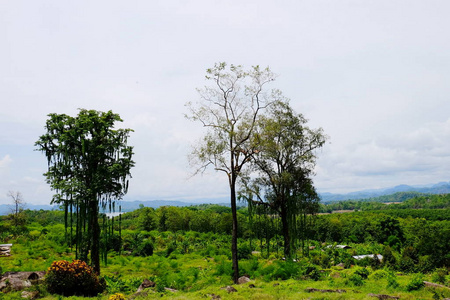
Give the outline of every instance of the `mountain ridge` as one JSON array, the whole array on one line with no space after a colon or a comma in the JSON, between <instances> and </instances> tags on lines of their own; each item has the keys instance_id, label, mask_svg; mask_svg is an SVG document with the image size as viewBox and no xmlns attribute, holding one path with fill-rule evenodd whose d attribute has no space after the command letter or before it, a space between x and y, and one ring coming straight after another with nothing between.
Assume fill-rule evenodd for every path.
<instances>
[{"instance_id":1,"label":"mountain ridge","mask_svg":"<svg viewBox=\"0 0 450 300\"><path fill-rule=\"evenodd\" d=\"M343 194L325 193L319 193L320 198L324 202L329 202L347 200L354 200L370 198L387 195L394 194L400 192L416 192L426 194L443 194L450 193L450 182L438 182L440 183L425 185L421 185L415 186L403 184L388 188L374 189L365 190L347 193Z\"/></svg>"},{"instance_id":2,"label":"mountain ridge","mask_svg":"<svg viewBox=\"0 0 450 300\"><path fill-rule=\"evenodd\" d=\"M435 184L413 186L404 184L398 185L393 187L377 189L369 189L342 194L326 193L318 193L323 203L347 200L358 200L394 194L400 192L416 192L426 194L445 194L450 193L450 182L440 182ZM200 200L196 199L188 201L178 200L146 200L122 201L120 202L123 212L128 212L137 209L142 206L156 208L163 206L189 206L201 204L216 204L226 206L230 205L225 198L217 198L215 199L204 199ZM37 205L26 203L25 209L36 210L51 210L58 209L58 206L54 205ZM6 215L11 213L12 205L6 204L0 204L0 215Z\"/></svg>"}]
</instances>

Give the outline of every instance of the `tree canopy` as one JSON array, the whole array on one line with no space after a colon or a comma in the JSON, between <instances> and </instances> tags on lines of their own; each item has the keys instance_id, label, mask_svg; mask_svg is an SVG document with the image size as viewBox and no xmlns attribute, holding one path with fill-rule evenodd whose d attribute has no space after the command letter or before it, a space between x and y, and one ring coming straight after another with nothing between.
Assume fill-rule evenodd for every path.
<instances>
[{"instance_id":1,"label":"tree canopy","mask_svg":"<svg viewBox=\"0 0 450 300\"><path fill-rule=\"evenodd\" d=\"M248 200L250 205L258 205L270 209L274 213L280 216L284 241L284 250L287 257L291 256L291 245L293 240L297 235L292 234L299 226L304 229L306 216L317 212L319 198L313 185L312 176L316 160L315 150L323 146L326 138L321 128L317 129L312 129L307 126L307 120L300 114L296 114L290 106L288 100L274 102L268 109L267 113L259 119L258 133L259 143L258 153L252 157L253 168L258 175L247 178L244 182L245 187L241 195Z\"/></svg>"},{"instance_id":2,"label":"tree canopy","mask_svg":"<svg viewBox=\"0 0 450 300\"><path fill-rule=\"evenodd\" d=\"M81 109L76 117L54 113L50 114L45 126L46 132L36 143L37 150L44 152L48 162L48 171L44 174L51 188L57 192L53 197L52 203L59 204L64 207L67 215L69 211L76 215L76 257L87 261L89 250L91 254L91 262L96 272L100 272L99 254L100 244L100 228L98 220L99 208L114 210L116 200L121 200L128 190L128 179L130 175L130 169L135 165L132 159L133 147L126 145L131 129L114 129L115 123L123 121L119 115L111 111L103 112L92 110Z\"/></svg>"}]
</instances>

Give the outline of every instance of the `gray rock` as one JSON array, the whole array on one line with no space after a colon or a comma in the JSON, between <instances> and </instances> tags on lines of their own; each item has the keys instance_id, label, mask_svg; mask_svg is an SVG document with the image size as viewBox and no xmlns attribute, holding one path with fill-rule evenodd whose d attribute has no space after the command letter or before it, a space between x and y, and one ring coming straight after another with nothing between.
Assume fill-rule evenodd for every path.
<instances>
[{"instance_id":1,"label":"gray rock","mask_svg":"<svg viewBox=\"0 0 450 300\"><path fill-rule=\"evenodd\" d=\"M238 279L238 284L242 284L246 283L250 281L250 278L246 276L243 276Z\"/></svg>"}]
</instances>

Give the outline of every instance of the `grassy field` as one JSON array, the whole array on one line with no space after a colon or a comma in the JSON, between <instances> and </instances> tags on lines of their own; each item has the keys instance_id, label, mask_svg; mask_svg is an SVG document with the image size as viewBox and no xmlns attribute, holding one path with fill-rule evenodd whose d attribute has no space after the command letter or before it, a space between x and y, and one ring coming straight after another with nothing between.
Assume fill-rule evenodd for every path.
<instances>
[{"instance_id":1,"label":"grassy field","mask_svg":"<svg viewBox=\"0 0 450 300\"><path fill-rule=\"evenodd\" d=\"M240 285L233 285L231 278L231 262L224 249L219 246L210 246L208 251L191 251L183 254L176 250L168 255L163 250L151 256L143 257L124 254L110 253L107 264L102 266L102 274L107 284L107 290L102 294L97 296L98 299L107 299L115 293L123 293L126 299L157 299L161 298L172 299L377 299L369 294L383 294L398 297L402 299L442 299L450 297L450 288L438 288L420 287L416 290L409 290L414 280L433 281L433 274L424 275L418 274L399 274L387 269L374 269L370 267L353 266L349 268L338 267L322 268L312 264L308 258L301 256L297 262L286 262L275 257L268 258L252 257L240 261L241 273L249 276L251 281ZM27 238L20 238L9 241L13 244L12 257L0 257L0 265L3 271L38 271L47 270L53 261L62 259L71 260L75 257L70 249L46 238L31 240ZM30 290L39 290L41 299L82 299L83 297L64 297L47 293L44 285L29 288ZM144 279L148 279L156 283L156 287L150 288L139 294L135 294L137 289ZM21 292L0 293L0 299L20 299ZM340 292L308 292L310 288L321 290L344 290ZM236 291L230 293L225 288L232 285Z\"/></svg>"}]
</instances>

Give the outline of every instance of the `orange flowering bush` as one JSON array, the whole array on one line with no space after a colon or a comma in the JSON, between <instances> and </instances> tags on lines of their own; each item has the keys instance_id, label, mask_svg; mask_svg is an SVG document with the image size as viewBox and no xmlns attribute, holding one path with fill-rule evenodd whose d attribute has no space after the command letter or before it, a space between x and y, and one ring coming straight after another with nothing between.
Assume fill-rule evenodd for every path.
<instances>
[{"instance_id":1,"label":"orange flowering bush","mask_svg":"<svg viewBox=\"0 0 450 300\"><path fill-rule=\"evenodd\" d=\"M75 260L71 263L64 260L54 261L48 270L45 279L48 291L54 293L66 296L75 295L91 296L96 295L104 290L104 286L100 282L98 276L94 273L92 268L83 261L79 260Z\"/></svg>"},{"instance_id":2,"label":"orange flowering bush","mask_svg":"<svg viewBox=\"0 0 450 300\"><path fill-rule=\"evenodd\" d=\"M123 294L119 293L116 293L112 295L107 299L110 300L125 300L125 296Z\"/></svg>"}]
</instances>

